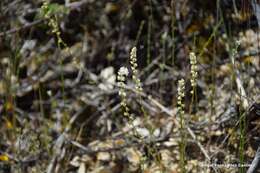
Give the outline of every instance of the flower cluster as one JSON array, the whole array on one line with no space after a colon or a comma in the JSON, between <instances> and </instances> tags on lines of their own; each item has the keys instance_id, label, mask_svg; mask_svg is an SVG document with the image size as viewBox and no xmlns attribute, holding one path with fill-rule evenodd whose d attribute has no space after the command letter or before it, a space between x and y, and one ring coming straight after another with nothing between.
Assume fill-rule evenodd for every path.
<instances>
[{"instance_id":1,"label":"flower cluster","mask_svg":"<svg viewBox=\"0 0 260 173\"><path fill-rule=\"evenodd\" d=\"M181 115L185 114L184 113L184 106L185 106L183 102L183 100L185 96L185 83L184 79L182 79L178 81L178 86L177 93L178 91L177 95L178 93L177 101L178 113Z\"/></svg>"},{"instance_id":2,"label":"flower cluster","mask_svg":"<svg viewBox=\"0 0 260 173\"><path fill-rule=\"evenodd\" d=\"M137 66L138 68L137 61L137 48L135 47L133 47L130 53L130 60L131 68L133 75L132 73L132 78L135 83L135 89L139 92L141 92L143 89L142 88L140 79L138 77L138 73Z\"/></svg>"},{"instance_id":3,"label":"flower cluster","mask_svg":"<svg viewBox=\"0 0 260 173\"><path fill-rule=\"evenodd\" d=\"M191 78L190 82L191 80L191 85L192 87L196 87L197 83L198 70L197 63L197 58L194 52L191 52L190 55L191 72Z\"/></svg>"},{"instance_id":4,"label":"flower cluster","mask_svg":"<svg viewBox=\"0 0 260 173\"><path fill-rule=\"evenodd\" d=\"M126 77L128 76L129 72L127 68L125 67L121 67L118 72L117 81L118 79L119 91L119 95L121 98L121 103L120 103L122 107L124 110L124 116L129 117L130 117L129 110L128 105L127 107L126 94L126 89L125 91L126 86L125 81L126 83Z\"/></svg>"},{"instance_id":5,"label":"flower cluster","mask_svg":"<svg viewBox=\"0 0 260 173\"><path fill-rule=\"evenodd\" d=\"M42 10L44 14L44 19L45 17L48 21L49 28L50 26L52 30L52 33L56 35L58 42L59 45L65 45L65 44L62 39L61 36L61 32L60 32L58 24L57 19L54 15L52 18L51 12L49 6L50 4L46 1L45 0L42 6L41 5L41 10Z\"/></svg>"},{"instance_id":6,"label":"flower cluster","mask_svg":"<svg viewBox=\"0 0 260 173\"><path fill-rule=\"evenodd\" d=\"M185 83L184 79L182 79L178 81L178 85L177 92L178 96L177 97L177 107L180 120L180 133L181 137L180 146L180 163L182 172L186 172L185 169L185 151L186 139L186 135L184 127L185 127L184 110L185 105L184 105L183 101L185 96Z\"/></svg>"},{"instance_id":7,"label":"flower cluster","mask_svg":"<svg viewBox=\"0 0 260 173\"><path fill-rule=\"evenodd\" d=\"M231 58L233 66L235 63L235 57L238 53L238 49L241 44L241 41L239 40L238 39L235 43L234 47L231 49Z\"/></svg>"}]
</instances>

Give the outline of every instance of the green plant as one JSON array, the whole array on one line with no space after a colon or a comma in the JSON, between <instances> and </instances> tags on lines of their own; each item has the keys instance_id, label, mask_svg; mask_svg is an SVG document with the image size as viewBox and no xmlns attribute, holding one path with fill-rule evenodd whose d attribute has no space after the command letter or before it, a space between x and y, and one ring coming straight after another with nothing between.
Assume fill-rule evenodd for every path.
<instances>
[{"instance_id":1,"label":"green plant","mask_svg":"<svg viewBox=\"0 0 260 173\"><path fill-rule=\"evenodd\" d=\"M64 18L65 15L68 14L69 10L66 6L57 4L58 3L49 3L49 2L45 0L43 3L38 17L43 18L47 21L47 23L50 28L51 32L55 37L57 41L57 45L60 52L62 49L66 49L65 50L69 55L73 57L73 56L67 44L63 40L61 35L61 31L59 25L59 21ZM64 57L62 56L58 58L58 62L60 69L61 90L63 103L64 101L64 104L66 100L65 91L64 71L64 67L63 63ZM61 124L64 128L68 122L69 118L68 114L64 112L61 120L57 120L62 122ZM73 63L76 63L81 72L83 67L82 64L78 63L77 59L73 58ZM42 94L40 90L42 88L39 88L40 103L41 103L41 96ZM41 111L43 113L42 107L40 104ZM52 100L52 103L56 102Z\"/></svg>"},{"instance_id":2,"label":"green plant","mask_svg":"<svg viewBox=\"0 0 260 173\"><path fill-rule=\"evenodd\" d=\"M184 115L185 113L184 111L185 107L184 103L185 91L185 81L184 79L180 79L178 82L178 91L177 103L178 115L180 119L180 134L181 140L179 144L180 156L180 162L181 172L184 173L186 172L185 163L185 157L186 139L185 123L185 119Z\"/></svg>"},{"instance_id":3,"label":"green plant","mask_svg":"<svg viewBox=\"0 0 260 173\"><path fill-rule=\"evenodd\" d=\"M47 20L48 25L51 29L51 32L56 36L57 40L58 48L60 49L64 46L69 53L69 49L67 45L63 40L61 37L61 32L59 26L59 19L63 17L67 12L68 14L68 9L65 7L61 5L59 5L55 3L50 3L46 1L45 0L42 6L41 5L40 17L42 17ZM61 80L62 86L61 90L62 90L63 101L65 101L64 81L63 66L62 57L61 59L60 57L58 62L59 62L61 70Z\"/></svg>"},{"instance_id":4,"label":"green plant","mask_svg":"<svg viewBox=\"0 0 260 173\"><path fill-rule=\"evenodd\" d=\"M242 165L244 164L244 160L245 142L245 134L246 122L246 118L245 113L242 112L246 110L241 110L246 107L244 106L242 102L239 106L239 158L240 164L239 171L240 173L244 173L245 171L245 169ZM237 67L235 61L235 56L237 55L239 46L240 46L240 41L236 41L234 46L230 51L230 57L232 65L232 81L238 80L236 79L240 76L236 76L239 74L238 73ZM240 101L244 99L242 94L241 93L243 91L238 91L239 93L238 93L240 98L239 99Z\"/></svg>"}]
</instances>

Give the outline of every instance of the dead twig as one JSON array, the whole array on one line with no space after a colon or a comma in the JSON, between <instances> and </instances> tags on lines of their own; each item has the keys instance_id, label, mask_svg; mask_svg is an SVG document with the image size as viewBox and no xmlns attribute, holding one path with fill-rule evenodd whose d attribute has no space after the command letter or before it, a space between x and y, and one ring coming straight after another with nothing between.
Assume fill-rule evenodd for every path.
<instances>
[{"instance_id":1,"label":"dead twig","mask_svg":"<svg viewBox=\"0 0 260 173\"><path fill-rule=\"evenodd\" d=\"M1 32L0 35L0 37L6 36L10 36L10 35L21 31L32 27L37 25L43 22L44 20L45 19L41 19L37 20L33 22L26 24L25 25L18 28L14 28L5 32Z\"/></svg>"},{"instance_id":2,"label":"dead twig","mask_svg":"<svg viewBox=\"0 0 260 173\"><path fill-rule=\"evenodd\" d=\"M102 152L110 152L120 150L126 148L133 147L137 147L147 145L159 143L166 142L164 141L168 138L164 137L160 137L162 138L154 138L141 141L137 142L128 143L118 146L106 148L102 148L94 150L89 147L85 147L85 146L75 141L70 141L71 144L81 149L83 151L79 154L94 154Z\"/></svg>"},{"instance_id":3,"label":"dead twig","mask_svg":"<svg viewBox=\"0 0 260 173\"><path fill-rule=\"evenodd\" d=\"M247 99L247 96L245 90L243 86L243 84L240 78L238 71L236 71L237 75L236 73L236 81L238 93L240 94L242 103L242 106L244 110L247 110L248 106L249 108L249 103Z\"/></svg>"},{"instance_id":4,"label":"dead twig","mask_svg":"<svg viewBox=\"0 0 260 173\"><path fill-rule=\"evenodd\" d=\"M256 173L260 168L260 146L259 146L256 153L254 158L247 172L248 173Z\"/></svg>"}]
</instances>

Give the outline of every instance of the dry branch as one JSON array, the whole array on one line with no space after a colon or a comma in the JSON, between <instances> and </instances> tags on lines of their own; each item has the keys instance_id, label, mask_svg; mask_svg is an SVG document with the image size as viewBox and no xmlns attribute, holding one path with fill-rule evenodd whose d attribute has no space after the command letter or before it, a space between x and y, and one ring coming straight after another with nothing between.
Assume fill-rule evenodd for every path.
<instances>
[{"instance_id":1,"label":"dry branch","mask_svg":"<svg viewBox=\"0 0 260 173\"><path fill-rule=\"evenodd\" d=\"M257 150L256 154L251 164L251 165L248 170L247 173L256 173L260 168L260 145Z\"/></svg>"}]
</instances>

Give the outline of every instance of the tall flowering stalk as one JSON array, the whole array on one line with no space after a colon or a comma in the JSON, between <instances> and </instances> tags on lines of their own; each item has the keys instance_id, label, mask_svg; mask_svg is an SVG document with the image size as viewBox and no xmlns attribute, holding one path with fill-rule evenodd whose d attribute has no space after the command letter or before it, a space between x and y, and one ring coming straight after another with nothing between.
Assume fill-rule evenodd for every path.
<instances>
[{"instance_id":1,"label":"tall flowering stalk","mask_svg":"<svg viewBox=\"0 0 260 173\"><path fill-rule=\"evenodd\" d=\"M133 47L130 53L130 62L132 73L132 78L135 83L135 88L138 92L142 92L143 89L142 88L140 79L138 77L138 73L137 66L138 68L137 59L137 48L135 47Z\"/></svg>"},{"instance_id":2,"label":"tall flowering stalk","mask_svg":"<svg viewBox=\"0 0 260 173\"><path fill-rule=\"evenodd\" d=\"M196 91L198 74L197 59L197 58L194 52L191 52L189 56L190 58L191 72L191 76L190 80L191 86L192 88L190 92L191 92L192 97L190 106L190 110L189 113L191 113L193 108L196 108L197 97L197 93Z\"/></svg>"},{"instance_id":3,"label":"tall flowering stalk","mask_svg":"<svg viewBox=\"0 0 260 173\"><path fill-rule=\"evenodd\" d=\"M136 88L138 95L139 93L139 99L140 103L142 101L141 94L141 93L143 90L140 78L138 76L138 71L137 66L138 68L137 59L137 48L135 47L133 47L130 53L130 62L132 73L132 80L134 81L135 85L135 90ZM144 108L141 103L141 110L143 113L145 120L146 123L148 121L148 117L147 113L144 109ZM150 132L152 131L151 129Z\"/></svg>"},{"instance_id":4,"label":"tall flowering stalk","mask_svg":"<svg viewBox=\"0 0 260 173\"><path fill-rule=\"evenodd\" d=\"M43 6L42 4L41 9L44 14L44 18L47 19L49 27L52 29L52 33L56 35L59 47L61 47L63 44L66 48L67 47L66 43L62 40L61 35L61 34L58 24L59 26L57 16L52 16L51 13L50 6L49 2L45 1L44 0Z\"/></svg>"},{"instance_id":5,"label":"tall flowering stalk","mask_svg":"<svg viewBox=\"0 0 260 173\"><path fill-rule=\"evenodd\" d=\"M194 52L191 52L189 56L190 57L191 71L191 78L190 80L192 88L191 94L194 94L195 88L196 90L197 82L198 71L197 62L197 58Z\"/></svg>"},{"instance_id":6,"label":"tall flowering stalk","mask_svg":"<svg viewBox=\"0 0 260 173\"><path fill-rule=\"evenodd\" d=\"M128 76L129 72L127 68L125 67L121 67L118 72L117 81L118 79L119 91L119 95L121 98L121 103L120 101L121 106L123 109L123 115L129 118L130 116L129 109L127 105L126 92L126 77Z\"/></svg>"},{"instance_id":7,"label":"tall flowering stalk","mask_svg":"<svg viewBox=\"0 0 260 173\"><path fill-rule=\"evenodd\" d=\"M185 124L184 112L185 104L184 106L185 89L185 83L184 79L182 79L178 81L178 85L177 92L178 95L177 100L177 104L178 114L180 118L180 130L181 134L180 149L180 160L181 172L183 173L187 172L185 170L185 153L186 141Z\"/></svg>"},{"instance_id":8,"label":"tall flowering stalk","mask_svg":"<svg viewBox=\"0 0 260 173\"><path fill-rule=\"evenodd\" d=\"M185 95L185 83L184 79L180 79L178 82L177 95L178 93L177 101L178 109L178 113L179 115L183 115L184 113L184 106L185 106L183 102Z\"/></svg>"}]
</instances>

